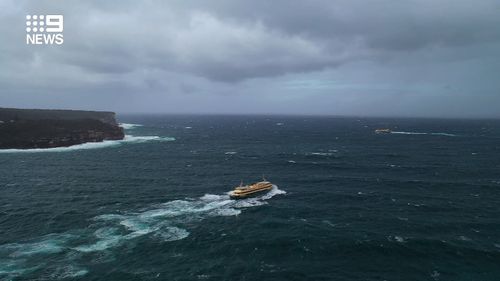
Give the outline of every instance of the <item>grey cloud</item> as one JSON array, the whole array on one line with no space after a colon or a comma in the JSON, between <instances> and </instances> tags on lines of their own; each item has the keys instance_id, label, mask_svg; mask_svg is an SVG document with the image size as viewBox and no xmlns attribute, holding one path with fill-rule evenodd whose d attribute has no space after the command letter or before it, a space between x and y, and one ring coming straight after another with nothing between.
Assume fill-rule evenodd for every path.
<instances>
[{"instance_id":1,"label":"grey cloud","mask_svg":"<svg viewBox=\"0 0 500 281\"><path fill-rule=\"evenodd\" d=\"M500 89L499 83L492 73L498 73L500 66L498 61L500 41L500 1L415 0L401 1L385 0L369 1L325 0L297 1L293 0L217 1L119 1L21 1L5 0L0 3L0 86L0 102L12 106L29 104L46 106L50 102L64 106L99 103L99 96L111 106L124 111L150 110L157 111L178 109L188 111L211 108L216 112L228 109L221 104L233 102L233 109L243 104L253 104L263 112L274 111L329 114L366 112L377 115L367 104L367 100L377 104L393 100L402 100L403 108L409 108L414 101L415 107L411 111L425 115L424 103L436 100L442 102L456 91L458 108L465 108L467 97L471 100L483 97L488 114L494 111L491 99L496 100ZM30 13L60 13L65 15L65 43L60 46L29 46L24 43L24 15ZM110 102L119 95L136 103L132 104ZM194 97L213 106L207 107L194 105ZM282 80L317 81L310 84L290 83ZM481 115L479 102L472 115Z\"/></svg>"},{"instance_id":2,"label":"grey cloud","mask_svg":"<svg viewBox=\"0 0 500 281\"><path fill-rule=\"evenodd\" d=\"M135 2L126 2L115 9L108 2L102 3L95 1L82 4L77 2L50 4L60 10L65 10L66 17L67 45L55 59L97 72L128 72L137 68L156 67L168 70L181 71L219 81L239 81L249 78L281 75L286 73L314 71L337 66L354 60L375 59L399 55L391 51L410 51L437 45L456 46L498 41L500 37L500 20L497 16L498 2L484 1L478 4L467 1L404 1L264 1L258 0L249 2L239 1L202 2L198 1L172 1L166 4L159 1ZM88 10L83 14L73 7L82 5ZM24 2L25 10L29 9L33 2Z\"/></svg>"}]
</instances>

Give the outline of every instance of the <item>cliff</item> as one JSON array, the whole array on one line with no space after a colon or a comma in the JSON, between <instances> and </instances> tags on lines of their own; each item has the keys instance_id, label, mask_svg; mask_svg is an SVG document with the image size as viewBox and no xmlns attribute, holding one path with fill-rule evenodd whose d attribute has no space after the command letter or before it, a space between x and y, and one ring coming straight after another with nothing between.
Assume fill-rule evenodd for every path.
<instances>
[{"instance_id":1,"label":"cliff","mask_svg":"<svg viewBox=\"0 0 500 281\"><path fill-rule=\"evenodd\" d=\"M101 142L105 140L119 140L124 138L124 133L122 128L118 126L113 112L82 111L72 110L48 110L0 108L0 149L16 148L18 149L41 148L48 148L69 146L89 142Z\"/></svg>"},{"instance_id":2,"label":"cliff","mask_svg":"<svg viewBox=\"0 0 500 281\"><path fill-rule=\"evenodd\" d=\"M117 125L114 112L96 111L68 110L57 110L35 109L26 109L4 108L0 108L0 120L5 122L18 119L25 120L71 120L94 119L112 125Z\"/></svg>"}]
</instances>

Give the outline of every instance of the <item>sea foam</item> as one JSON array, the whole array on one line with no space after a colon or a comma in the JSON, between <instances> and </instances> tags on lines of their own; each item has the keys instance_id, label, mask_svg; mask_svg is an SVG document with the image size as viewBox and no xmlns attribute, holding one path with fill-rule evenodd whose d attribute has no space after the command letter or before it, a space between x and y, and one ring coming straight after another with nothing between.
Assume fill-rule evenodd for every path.
<instances>
[{"instance_id":1,"label":"sea foam","mask_svg":"<svg viewBox=\"0 0 500 281\"><path fill-rule=\"evenodd\" d=\"M66 243L75 237L74 235L66 234L60 234L54 233L39 238L34 241L27 242L23 243L15 243L0 245L0 253L4 253L7 252L9 257L20 258L25 258L33 255L44 254L51 254L61 252L64 248Z\"/></svg>"},{"instance_id":2,"label":"sea foam","mask_svg":"<svg viewBox=\"0 0 500 281\"><path fill-rule=\"evenodd\" d=\"M52 152L65 152L83 150L96 149L100 149L110 147L120 146L124 144L129 144L151 142L156 142L173 141L176 139L172 137L148 136L140 136L126 135L123 140L106 140L102 142L90 142L71 146L67 147L45 148L25 149L0 149L0 153L29 153Z\"/></svg>"},{"instance_id":3,"label":"sea foam","mask_svg":"<svg viewBox=\"0 0 500 281\"><path fill-rule=\"evenodd\" d=\"M88 273L87 269L78 266L80 259L94 253L109 253L110 249L125 245L134 246L135 240L140 237L156 239L166 243L184 239L189 236L188 226L201 221L209 217L228 217L240 215L247 208L256 207L266 204L269 199L286 192L274 185L270 191L258 197L238 200L232 200L228 193L222 194L206 194L198 198L189 198L182 200L175 200L153 205L139 212L128 212L117 214L104 214L94 217L91 224L85 229L72 230L71 234L67 233L46 235L25 243L15 243L0 245L0 255L8 257L9 267L0 267L0 273L12 277L18 276L38 269L29 267L26 262L31 263L41 257L65 254L67 261L66 267L53 269L52 276L56 279L82 276Z\"/></svg>"},{"instance_id":4,"label":"sea foam","mask_svg":"<svg viewBox=\"0 0 500 281\"><path fill-rule=\"evenodd\" d=\"M267 193L257 197L240 200L231 200L228 194L206 194L196 199L176 200L166 202L138 213L122 214L106 214L95 217L94 221L102 221L106 226L101 228L94 232L94 243L74 247L75 250L82 252L89 252L100 251L119 246L128 240L147 235L151 235L166 242L184 239L189 236L189 231L181 227L184 225L200 221L208 217L221 216L235 216L241 214L243 208L255 207L267 204L266 200L280 194L287 193L274 185L272 189ZM121 230L121 234L117 234Z\"/></svg>"}]
</instances>

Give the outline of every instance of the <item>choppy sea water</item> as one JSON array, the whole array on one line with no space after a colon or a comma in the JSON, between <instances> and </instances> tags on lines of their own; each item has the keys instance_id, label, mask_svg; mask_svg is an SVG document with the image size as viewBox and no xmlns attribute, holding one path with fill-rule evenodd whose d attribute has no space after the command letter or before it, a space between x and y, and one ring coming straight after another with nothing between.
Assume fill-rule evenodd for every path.
<instances>
[{"instance_id":1,"label":"choppy sea water","mask_svg":"<svg viewBox=\"0 0 500 281\"><path fill-rule=\"evenodd\" d=\"M0 150L0 280L500 280L500 121L489 120L370 119L313 117L201 116L121 116L128 137L124 140L45 150ZM252 199L230 200L227 192L239 183L260 180L263 174L276 185L271 192ZM393 134L374 134L376 128L392 128Z\"/></svg>"}]
</instances>

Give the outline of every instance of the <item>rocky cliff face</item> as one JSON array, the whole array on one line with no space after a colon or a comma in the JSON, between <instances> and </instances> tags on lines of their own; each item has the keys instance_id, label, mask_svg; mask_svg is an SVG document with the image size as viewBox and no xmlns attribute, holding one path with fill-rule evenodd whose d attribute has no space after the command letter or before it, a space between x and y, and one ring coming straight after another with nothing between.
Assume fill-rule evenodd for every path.
<instances>
[{"instance_id":1,"label":"rocky cliff face","mask_svg":"<svg viewBox=\"0 0 500 281\"><path fill-rule=\"evenodd\" d=\"M124 138L123 128L119 127L115 119L115 113L111 112L78 111L68 110L36 110L14 109L4 109L0 108L0 149L16 148L18 149L41 148L48 148L69 146L89 142L101 142L105 140L119 140Z\"/></svg>"}]
</instances>

